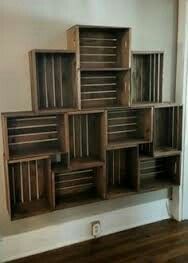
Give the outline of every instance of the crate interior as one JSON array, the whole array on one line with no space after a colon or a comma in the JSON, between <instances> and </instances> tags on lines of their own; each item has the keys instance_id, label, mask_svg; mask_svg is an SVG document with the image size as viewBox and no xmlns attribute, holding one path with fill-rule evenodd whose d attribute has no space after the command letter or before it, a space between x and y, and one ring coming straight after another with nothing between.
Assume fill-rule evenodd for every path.
<instances>
[{"instance_id":1,"label":"crate interior","mask_svg":"<svg viewBox=\"0 0 188 263\"><path fill-rule=\"evenodd\" d=\"M101 114L99 113L92 113L88 114L81 114L69 115L69 141L70 145L69 147L71 164L74 162L85 162L101 160Z\"/></svg>"},{"instance_id":2,"label":"crate interior","mask_svg":"<svg viewBox=\"0 0 188 263\"><path fill-rule=\"evenodd\" d=\"M129 104L130 82L130 71L81 71L81 104L83 108L106 107L120 106L122 105L126 106Z\"/></svg>"},{"instance_id":3,"label":"crate interior","mask_svg":"<svg viewBox=\"0 0 188 263\"><path fill-rule=\"evenodd\" d=\"M128 143L126 144L133 143L146 143L151 141L151 133L152 133L151 129L152 125L151 114L151 110L150 108L146 109L134 109L126 108L128 109L114 110L108 111L108 143L111 144Z\"/></svg>"},{"instance_id":4,"label":"crate interior","mask_svg":"<svg viewBox=\"0 0 188 263\"><path fill-rule=\"evenodd\" d=\"M179 150L181 142L181 108L179 107L165 107L163 108L156 108L155 110L154 125L154 148L155 154L159 154L165 152L176 150Z\"/></svg>"},{"instance_id":5,"label":"crate interior","mask_svg":"<svg viewBox=\"0 0 188 263\"><path fill-rule=\"evenodd\" d=\"M144 144L140 144L139 147L139 156L142 157L146 157L153 156L153 143L148 143Z\"/></svg>"},{"instance_id":6,"label":"crate interior","mask_svg":"<svg viewBox=\"0 0 188 263\"><path fill-rule=\"evenodd\" d=\"M34 160L27 160L14 163L10 163L8 166L9 174L9 181L10 197L12 214L12 218L26 217L38 213L50 210L51 206L51 200L52 196L51 187L51 182L50 161L47 159L38 159Z\"/></svg>"},{"instance_id":7,"label":"crate interior","mask_svg":"<svg viewBox=\"0 0 188 263\"><path fill-rule=\"evenodd\" d=\"M10 158L18 158L22 156L32 156L51 153L64 151L63 142L62 142L64 127L64 118L62 114L60 118L54 114L49 116L39 116L17 117L10 117L7 119L8 139L9 154Z\"/></svg>"},{"instance_id":8,"label":"crate interior","mask_svg":"<svg viewBox=\"0 0 188 263\"><path fill-rule=\"evenodd\" d=\"M180 180L179 161L180 157L178 156L170 156L172 157L152 158L144 158L140 160L140 189L143 190L148 190L164 188L170 186L174 185L178 185L180 184Z\"/></svg>"},{"instance_id":9,"label":"crate interior","mask_svg":"<svg viewBox=\"0 0 188 263\"><path fill-rule=\"evenodd\" d=\"M69 154L67 153L57 153L55 154L54 154L50 156L51 162L52 171L60 171L68 169L70 165L70 161Z\"/></svg>"},{"instance_id":10,"label":"crate interior","mask_svg":"<svg viewBox=\"0 0 188 263\"><path fill-rule=\"evenodd\" d=\"M155 53L149 54L137 53L133 53L132 60L132 101L133 103L156 102L162 102L162 96L163 76L163 53Z\"/></svg>"},{"instance_id":11,"label":"crate interior","mask_svg":"<svg viewBox=\"0 0 188 263\"><path fill-rule=\"evenodd\" d=\"M108 193L110 197L114 195L119 195L132 192L136 192L138 189L138 151L136 146L135 148L119 149L107 151L107 164L106 162L107 168L106 166L108 185Z\"/></svg>"},{"instance_id":12,"label":"crate interior","mask_svg":"<svg viewBox=\"0 0 188 263\"><path fill-rule=\"evenodd\" d=\"M102 198L103 194L101 191L102 188L99 186L101 183L102 174L101 173L101 169L103 168L99 167L98 168L82 169L83 170L72 171L68 171L61 173L56 173L55 176L55 189L56 203L56 207L69 207L78 205L92 201Z\"/></svg>"},{"instance_id":13,"label":"crate interior","mask_svg":"<svg viewBox=\"0 0 188 263\"><path fill-rule=\"evenodd\" d=\"M124 67L125 68L129 67L130 59L130 29L121 29L115 28L117 29L109 28L94 28L90 27L88 28L80 28L79 34L80 50L80 64L81 68L120 68Z\"/></svg>"},{"instance_id":14,"label":"crate interior","mask_svg":"<svg viewBox=\"0 0 188 263\"><path fill-rule=\"evenodd\" d=\"M39 110L46 110L59 109L66 108L64 109L72 108L76 107L76 80L75 57L75 53L53 53L37 52L36 55L36 63L37 85L37 90L38 104Z\"/></svg>"}]
</instances>

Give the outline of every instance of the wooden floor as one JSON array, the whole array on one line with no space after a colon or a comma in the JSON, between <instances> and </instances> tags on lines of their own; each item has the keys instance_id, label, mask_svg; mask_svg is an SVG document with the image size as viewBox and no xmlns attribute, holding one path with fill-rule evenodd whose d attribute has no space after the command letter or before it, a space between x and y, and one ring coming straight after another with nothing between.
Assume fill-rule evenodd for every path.
<instances>
[{"instance_id":1,"label":"wooden floor","mask_svg":"<svg viewBox=\"0 0 188 263\"><path fill-rule=\"evenodd\" d=\"M157 263L166 262L184 262L188 263L188 222L178 223L168 220L126 231L100 238L95 240L84 242L79 244L56 250L19 260L13 262L18 263L34 262L47 263L84 263L86 262L105 263L116 262L114 263L135 262L141 263L144 262L153 262Z\"/></svg>"}]
</instances>

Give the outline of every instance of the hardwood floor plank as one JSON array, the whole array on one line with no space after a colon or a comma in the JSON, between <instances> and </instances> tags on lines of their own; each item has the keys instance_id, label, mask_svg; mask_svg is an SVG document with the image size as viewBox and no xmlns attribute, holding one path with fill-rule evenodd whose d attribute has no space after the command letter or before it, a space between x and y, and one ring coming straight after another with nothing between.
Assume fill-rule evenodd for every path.
<instances>
[{"instance_id":1,"label":"hardwood floor plank","mask_svg":"<svg viewBox=\"0 0 188 263\"><path fill-rule=\"evenodd\" d=\"M92 263L96 262L98 263L102 262L115 263L124 263L128 262L133 263L158 263L169 262L173 263L178 262L188 262L188 221L178 223L172 220L166 220L161 222L156 223L136 228L99 238L62 248L25 258L13 261L15 263L34 263L32 262L59 263L61 262L66 263Z\"/></svg>"}]
</instances>

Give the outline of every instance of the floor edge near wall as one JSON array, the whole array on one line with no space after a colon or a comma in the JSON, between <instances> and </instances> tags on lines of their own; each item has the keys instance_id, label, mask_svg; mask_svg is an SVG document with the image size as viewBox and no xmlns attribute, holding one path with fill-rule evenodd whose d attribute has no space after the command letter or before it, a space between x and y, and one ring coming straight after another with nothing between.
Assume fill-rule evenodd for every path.
<instances>
[{"instance_id":1,"label":"floor edge near wall","mask_svg":"<svg viewBox=\"0 0 188 263\"><path fill-rule=\"evenodd\" d=\"M133 228L139 226L171 218L169 217L167 206L168 208L168 199L163 199L130 207L93 216L84 218L77 220L68 222L63 224L55 225L24 233L16 235L4 237L1 242L0 251L0 262L3 262L15 259L21 258L66 246L91 239L91 221L100 220L102 229L102 236Z\"/></svg>"}]
</instances>

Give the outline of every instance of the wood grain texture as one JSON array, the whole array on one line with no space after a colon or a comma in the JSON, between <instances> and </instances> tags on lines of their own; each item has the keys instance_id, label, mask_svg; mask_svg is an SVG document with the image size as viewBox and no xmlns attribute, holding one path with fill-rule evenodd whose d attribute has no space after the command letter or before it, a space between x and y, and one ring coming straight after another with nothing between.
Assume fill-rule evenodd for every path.
<instances>
[{"instance_id":1,"label":"wood grain texture","mask_svg":"<svg viewBox=\"0 0 188 263\"><path fill-rule=\"evenodd\" d=\"M178 263L188 262L188 221L178 223L172 220L167 220L156 223L121 232L97 239L62 248L36 255L23 259L12 261L12 263L30 263L34 262L57 263L61 262L66 263L66 262L71 263L75 262L80 263L102 262L115 263L123 263L127 262L132 263L149 263L180 262Z\"/></svg>"}]
</instances>

